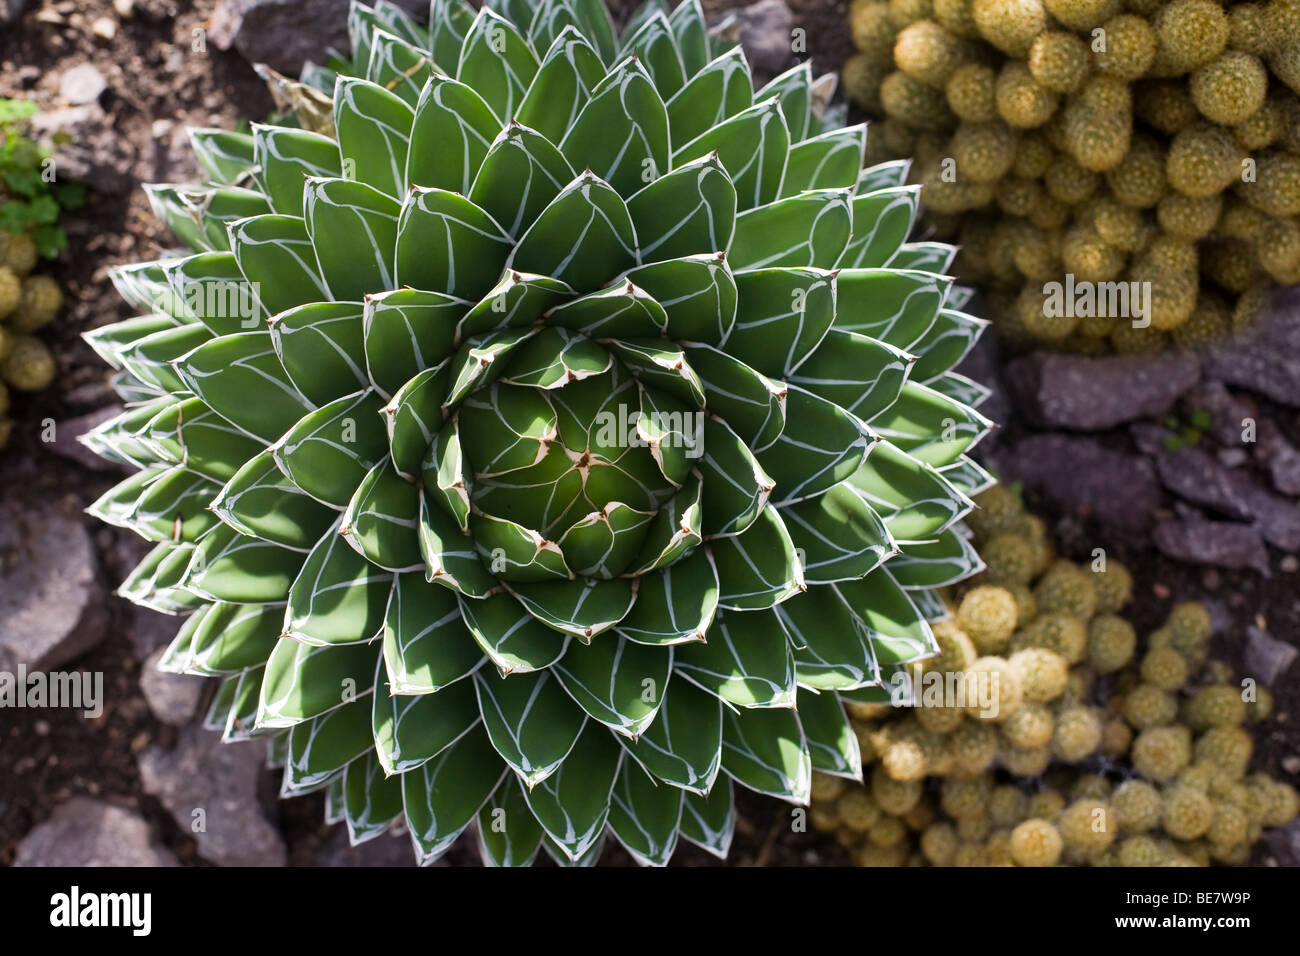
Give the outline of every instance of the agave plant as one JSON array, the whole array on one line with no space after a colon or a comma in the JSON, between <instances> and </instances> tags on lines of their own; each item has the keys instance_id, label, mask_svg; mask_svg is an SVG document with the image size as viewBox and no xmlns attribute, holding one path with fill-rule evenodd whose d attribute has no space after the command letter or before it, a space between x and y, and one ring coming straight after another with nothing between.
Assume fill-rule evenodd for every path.
<instances>
[{"instance_id":1,"label":"agave plant","mask_svg":"<svg viewBox=\"0 0 1300 956\"><path fill-rule=\"evenodd\" d=\"M841 701L887 700L893 674L936 649L928 623L945 613L932 590L980 568L960 521L990 477L963 455L985 430L979 386L950 371L984 324L960 311L966 295L943 276L952 248L906 241L918 200L899 162L862 170L865 127L842 128L829 102L832 84L800 65L756 92L742 51L709 34L699 2L645 6L618 35L599 0L490 3L477 12L459 0L434 0L427 28L390 4L351 8L352 56L274 83L293 115L247 134L199 129L191 135L207 184L151 186L153 207L194 253L117 270L115 285L143 315L88 334L130 405L86 440L103 455L140 469L94 504L91 512L157 543L120 592L142 605L184 618L163 667L223 679L207 720L231 739L266 737L287 796L327 787L327 815L346 821L354 842L404 824L423 863L438 857L474 821L486 863L528 864L543 846L559 863L593 863L608 831L640 862L665 864L681 837L724 857L733 832L733 784L805 804L813 771L859 778L862 761Z\"/></svg>"}]
</instances>

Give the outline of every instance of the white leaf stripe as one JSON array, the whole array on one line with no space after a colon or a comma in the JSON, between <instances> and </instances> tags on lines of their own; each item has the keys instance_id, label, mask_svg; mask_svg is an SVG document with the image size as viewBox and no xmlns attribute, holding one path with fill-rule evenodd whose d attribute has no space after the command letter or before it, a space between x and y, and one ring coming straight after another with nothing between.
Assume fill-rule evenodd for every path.
<instances>
[{"instance_id":1,"label":"white leaf stripe","mask_svg":"<svg viewBox=\"0 0 1300 956\"><path fill-rule=\"evenodd\" d=\"M255 226L263 225L266 218L260 216L234 222L229 225L232 246L243 271L248 275L248 269L245 265L244 257L255 253L256 249L262 246L269 246L284 254L300 266L302 276L314 285L320 296L319 301L328 301L332 298L321 275L314 247L310 239L299 240L276 236L259 239L254 237L251 232ZM263 300L262 305L264 311L270 312ZM295 219L287 216L276 218Z\"/></svg>"}]
</instances>

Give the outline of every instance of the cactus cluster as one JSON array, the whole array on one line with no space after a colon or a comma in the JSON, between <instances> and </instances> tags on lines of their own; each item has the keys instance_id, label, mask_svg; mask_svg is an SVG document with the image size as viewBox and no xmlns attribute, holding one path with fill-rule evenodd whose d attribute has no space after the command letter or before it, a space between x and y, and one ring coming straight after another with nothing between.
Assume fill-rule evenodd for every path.
<instances>
[{"instance_id":1,"label":"cactus cluster","mask_svg":"<svg viewBox=\"0 0 1300 956\"><path fill-rule=\"evenodd\" d=\"M811 822L848 848L857 865L1197 865L1246 863L1263 828L1284 825L1296 816L1300 803L1294 789L1261 773L1248 774L1254 740L1247 727L1268 719L1273 699L1264 687L1246 695L1224 662L1210 660L1211 619L1201 603L1182 602L1140 647L1135 629L1120 613L1132 596L1132 577L1113 559L1098 571L1055 558L1041 519L1025 514L1014 494L1000 485L984 493L970 523L979 548L1020 543L1018 560L989 567L952 600L953 618L935 626L941 653L915 669L933 673L962 672L957 686L979 673L999 674L998 712L929 697L925 674L918 673L906 708L879 703L848 705L864 760L866 787L825 775L813 775Z\"/></svg>"},{"instance_id":2,"label":"cactus cluster","mask_svg":"<svg viewBox=\"0 0 1300 956\"><path fill-rule=\"evenodd\" d=\"M48 348L33 333L54 319L63 298L56 281L46 276L32 274L40 259L54 259L67 245L67 236L58 224L61 211L78 208L84 203L84 188L79 184L60 180L51 148L30 138L30 122L38 107L30 100L0 99L0 449L8 443L13 423L9 416L9 390L34 391L48 387L56 374L56 364Z\"/></svg>"},{"instance_id":3,"label":"cactus cluster","mask_svg":"<svg viewBox=\"0 0 1300 956\"><path fill-rule=\"evenodd\" d=\"M848 93L878 122L869 140L870 162L914 156L911 182L924 185L925 222L937 238L959 241L958 276L988 285L990 314L1013 346L1039 345L1086 354L1156 350L1168 343L1194 349L1257 320L1271 285L1300 282L1300 0L1152 0L1143 3L1087 0L927 0L914 3L855 0L850 11L851 35L859 51L844 66ZM1068 275L1081 282L1139 282L1149 291L1144 328L1123 317L1045 307L1044 285Z\"/></svg>"},{"instance_id":4,"label":"cactus cluster","mask_svg":"<svg viewBox=\"0 0 1300 956\"><path fill-rule=\"evenodd\" d=\"M56 365L50 350L34 333L54 319L61 305L62 294L57 282L48 276L31 274L38 263L38 249L35 241L27 231L15 234L0 232L0 449L8 443L13 423L9 416L9 390L36 391L51 385L56 373Z\"/></svg>"}]
</instances>

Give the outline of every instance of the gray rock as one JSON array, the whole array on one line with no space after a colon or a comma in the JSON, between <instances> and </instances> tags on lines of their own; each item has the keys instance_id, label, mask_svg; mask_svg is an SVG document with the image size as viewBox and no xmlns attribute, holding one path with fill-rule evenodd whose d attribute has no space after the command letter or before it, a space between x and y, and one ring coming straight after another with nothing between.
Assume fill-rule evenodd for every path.
<instances>
[{"instance_id":1,"label":"gray rock","mask_svg":"<svg viewBox=\"0 0 1300 956\"><path fill-rule=\"evenodd\" d=\"M152 655L154 651L168 645L176 635L184 618L160 613L143 607L133 606L131 632L133 645L137 658L143 662Z\"/></svg>"},{"instance_id":2,"label":"gray rock","mask_svg":"<svg viewBox=\"0 0 1300 956\"><path fill-rule=\"evenodd\" d=\"M29 5L30 0L0 0L0 24L8 25L17 21L24 13Z\"/></svg>"},{"instance_id":3,"label":"gray rock","mask_svg":"<svg viewBox=\"0 0 1300 956\"><path fill-rule=\"evenodd\" d=\"M1235 623L1235 617L1233 611L1223 601L1216 599L1199 598L1199 602L1205 607L1210 616L1212 627L1211 634L1226 634L1231 632ZM1213 573L1212 569L1206 569Z\"/></svg>"},{"instance_id":4,"label":"gray rock","mask_svg":"<svg viewBox=\"0 0 1300 956\"><path fill-rule=\"evenodd\" d=\"M54 441L46 444L47 449L90 470L98 471L121 470L120 466L96 454L80 442L78 438L119 413L124 409L121 405L114 405L56 423L54 430Z\"/></svg>"},{"instance_id":5,"label":"gray rock","mask_svg":"<svg viewBox=\"0 0 1300 956\"><path fill-rule=\"evenodd\" d=\"M1242 446L1243 420L1248 418L1257 419L1258 410L1254 402L1243 396L1231 393L1221 381L1205 381L1184 397L1183 405L1188 416L1201 409L1209 413L1211 421L1210 433L1219 444L1226 447L1237 447Z\"/></svg>"},{"instance_id":6,"label":"gray rock","mask_svg":"<svg viewBox=\"0 0 1300 956\"><path fill-rule=\"evenodd\" d=\"M1024 437L1010 449L998 452L990 461L1005 481L1019 480L1065 509L1084 508L1105 524L1130 529L1143 529L1150 525L1153 513L1161 504L1161 492L1152 464L1143 457L1108 449L1093 438L1055 434L1043 434Z\"/></svg>"},{"instance_id":7,"label":"gray rock","mask_svg":"<svg viewBox=\"0 0 1300 956\"><path fill-rule=\"evenodd\" d=\"M157 669L158 662L166 648L159 648L146 659L141 672L140 683L141 690L153 714L162 722L176 726L183 726L192 719L203 694L205 682L204 678L165 673Z\"/></svg>"},{"instance_id":8,"label":"gray rock","mask_svg":"<svg viewBox=\"0 0 1300 956\"><path fill-rule=\"evenodd\" d=\"M107 88L107 81L99 70L89 63L82 63L66 71L60 81L60 95L69 105L80 106L96 102Z\"/></svg>"},{"instance_id":9,"label":"gray rock","mask_svg":"<svg viewBox=\"0 0 1300 956\"><path fill-rule=\"evenodd\" d=\"M1272 419L1265 418L1258 420L1256 449L1256 459L1267 468L1273 487L1284 495L1300 496L1300 451L1288 441Z\"/></svg>"},{"instance_id":10,"label":"gray rock","mask_svg":"<svg viewBox=\"0 0 1300 956\"><path fill-rule=\"evenodd\" d=\"M1161 425L1150 422L1136 422L1129 426L1128 431L1139 451L1149 457L1153 457L1166 450L1168 439L1175 436L1173 432Z\"/></svg>"},{"instance_id":11,"label":"gray rock","mask_svg":"<svg viewBox=\"0 0 1300 956\"><path fill-rule=\"evenodd\" d=\"M1224 516L1242 520L1251 518L1250 511L1241 495L1241 479L1248 483L1250 479L1225 467L1213 456L1198 448L1186 447L1171 451L1163 449L1153 456L1159 476L1167 488L1187 501L1210 508Z\"/></svg>"},{"instance_id":12,"label":"gray rock","mask_svg":"<svg viewBox=\"0 0 1300 956\"><path fill-rule=\"evenodd\" d=\"M1161 522L1154 528L1153 539L1160 551L1173 559L1193 564L1208 565L1225 568L1252 568L1267 576L1269 572L1268 554L1259 531L1253 526L1240 523L1185 517L1180 519Z\"/></svg>"},{"instance_id":13,"label":"gray rock","mask_svg":"<svg viewBox=\"0 0 1300 956\"><path fill-rule=\"evenodd\" d=\"M1244 651L1244 661L1249 674L1266 686L1273 686L1285 674L1300 652L1295 646L1275 638L1263 630L1252 625L1246 628L1246 643Z\"/></svg>"},{"instance_id":14,"label":"gray rock","mask_svg":"<svg viewBox=\"0 0 1300 956\"><path fill-rule=\"evenodd\" d=\"M25 867L172 867L179 865L174 855L158 841L146 820L132 811L86 797L73 797L56 808L50 818L32 830L16 847L14 866Z\"/></svg>"},{"instance_id":15,"label":"gray rock","mask_svg":"<svg viewBox=\"0 0 1300 956\"><path fill-rule=\"evenodd\" d=\"M1273 494L1261 486L1246 472L1226 467L1213 456L1198 448L1188 447L1172 451L1163 450L1154 456L1159 476L1166 487L1186 500L1207 507L1224 516L1255 522L1263 539L1286 552L1300 549L1300 511L1294 502Z\"/></svg>"},{"instance_id":16,"label":"gray rock","mask_svg":"<svg viewBox=\"0 0 1300 956\"><path fill-rule=\"evenodd\" d=\"M990 389L990 395L981 406L980 411L993 422L1002 423L1010 421L1011 417L1008 397L999 375L1001 364L995 336L987 334L980 337L968 355L956 366L955 371L966 376ZM990 431L981 444L981 455L1001 441L1003 430L999 428ZM972 314L980 316L982 306L978 301L963 308Z\"/></svg>"},{"instance_id":17,"label":"gray rock","mask_svg":"<svg viewBox=\"0 0 1300 956\"><path fill-rule=\"evenodd\" d=\"M227 50L233 47L252 63L264 63L289 76L297 76L308 58L319 60L328 49L348 50L347 16L351 0L222 0L212 18L207 38L219 49ZM397 4L421 20L426 19L429 6L424 0L396 0Z\"/></svg>"},{"instance_id":18,"label":"gray rock","mask_svg":"<svg viewBox=\"0 0 1300 956\"><path fill-rule=\"evenodd\" d=\"M1240 497L1265 540L1270 544L1284 551L1292 552L1300 549L1300 506L1294 501L1274 494L1252 481L1243 474L1239 492Z\"/></svg>"},{"instance_id":19,"label":"gray rock","mask_svg":"<svg viewBox=\"0 0 1300 956\"><path fill-rule=\"evenodd\" d=\"M1285 448L1271 458L1268 463L1270 478L1275 488L1284 494L1292 496L1300 496L1300 451L1288 444Z\"/></svg>"},{"instance_id":20,"label":"gray rock","mask_svg":"<svg viewBox=\"0 0 1300 956\"><path fill-rule=\"evenodd\" d=\"M121 194L134 187L135 181L128 171L133 167L136 156L127 139L114 129L110 117L96 102L37 113L30 123L36 138L44 140L62 134L54 158L56 174L58 178L80 181L103 193Z\"/></svg>"},{"instance_id":21,"label":"gray rock","mask_svg":"<svg viewBox=\"0 0 1300 956\"><path fill-rule=\"evenodd\" d=\"M395 832L387 832L356 846L350 845L347 826L339 826L329 840L322 846L315 860L315 865L325 867L415 867L415 857L409 833L401 827Z\"/></svg>"},{"instance_id":22,"label":"gray rock","mask_svg":"<svg viewBox=\"0 0 1300 956\"><path fill-rule=\"evenodd\" d=\"M1087 357L1038 352L1011 361L1003 374L1015 405L1032 425L1095 432L1146 418L1159 418L1168 412L1178 398L1198 382L1201 368L1197 359L1188 353L1131 356Z\"/></svg>"},{"instance_id":23,"label":"gray rock","mask_svg":"<svg viewBox=\"0 0 1300 956\"><path fill-rule=\"evenodd\" d=\"M1300 818L1283 827L1265 830L1261 838L1278 865L1286 867L1300 866Z\"/></svg>"},{"instance_id":24,"label":"gray rock","mask_svg":"<svg viewBox=\"0 0 1300 956\"><path fill-rule=\"evenodd\" d=\"M1239 448L1220 448L1217 452L1215 457L1224 466L1230 469L1236 469L1247 463L1249 457L1243 449Z\"/></svg>"},{"instance_id":25,"label":"gray rock","mask_svg":"<svg viewBox=\"0 0 1300 956\"><path fill-rule=\"evenodd\" d=\"M1295 407L1300 407L1300 293L1289 289L1285 294L1277 294L1267 316L1257 327L1213 344L1203 355L1205 373L1228 384L1266 395L1276 401Z\"/></svg>"},{"instance_id":26,"label":"gray rock","mask_svg":"<svg viewBox=\"0 0 1300 956\"><path fill-rule=\"evenodd\" d=\"M723 35L740 43L754 72L761 82L785 71L795 64L792 31L794 27L794 16L784 0L760 0L747 6L730 11L730 21L724 21Z\"/></svg>"},{"instance_id":27,"label":"gray rock","mask_svg":"<svg viewBox=\"0 0 1300 956\"><path fill-rule=\"evenodd\" d=\"M166 751L154 746L141 753L137 759L144 791L156 795L184 831L193 833L201 857L223 866L284 866L287 852L278 832L267 820L257 802L258 779L265 763L266 749L262 740L223 745L219 735L192 725L182 730L173 749Z\"/></svg>"},{"instance_id":28,"label":"gray rock","mask_svg":"<svg viewBox=\"0 0 1300 956\"><path fill-rule=\"evenodd\" d=\"M0 504L0 670L14 671L20 663L30 670L54 670L97 645L105 637L107 620L94 546L80 516L71 518L49 500L23 502L11 497Z\"/></svg>"}]
</instances>

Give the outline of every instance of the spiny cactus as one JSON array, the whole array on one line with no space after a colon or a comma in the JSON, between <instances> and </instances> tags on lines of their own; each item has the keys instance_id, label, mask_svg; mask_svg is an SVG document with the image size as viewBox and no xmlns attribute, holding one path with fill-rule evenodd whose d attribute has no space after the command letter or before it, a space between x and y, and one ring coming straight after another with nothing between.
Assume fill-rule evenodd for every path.
<instances>
[{"instance_id":1,"label":"spiny cactus","mask_svg":"<svg viewBox=\"0 0 1300 956\"><path fill-rule=\"evenodd\" d=\"M1254 750L1250 723L1267 718L1272 698L1260 687L1250 700L1226 663L1207 661L1213 622L1202 604L1181 601L1147 641L1139 664L1135 660L1136 632L1118 613L1132 596L1132 576L1113 559L1091 571L1053 559L1045 529L1003 485L981 494L970 522L978 550L1008 538L1041 548L1037 588L1054 611L1039 613L1032 598L1023 605L1003 584L978 582L952 598L954 617L933 626L941 652L914 669L916 692L908 707L848 704L865 761L875 760L868 793L837 778L814 775L812 823L849 849L857 865L1178 865L1246 862L1264 827L1286 825L1300 809L1296 790L1263 774L1247 774ZM994 714L969 707L970 675L998 673L1002 706ZM950 675L967 691L966 706L926 693L927 679ZM882 848L878 840L901 823L907 832Z\"/></svg>"},{"instance_id":2,"label":"spiny cactus","mask_svg":"<svg viewBox=\"0 0 1300 956\"><path fill-rule=\"evenodd\" d=\"M287 796L327 787L327 811L361 841L404 821L421 862L436 859L474 820L485 862L524 865L542 848L562 863L593 863L608 831L641 863L666 863L681 836L723 857L732 838L732 782L800 804L808 801L812 771L860 779L862 758L840 700L885 700L895 671L937 650L928 620L944 614L931 590L979 569L959 520L991 478L963 454L989 424L970 407L984 392L950 370L981 329L943 275L952 247L905 241L917 204L900 162L862 170L865 128L837 126L828 84L800 65L755 93L743 52L714 46L698 2L646 5L617 37L599 0L489 3L477 14L461 0L435 0L427 28L386 2L351 9L352 59L293 81L267 73L297 123L191 134L208 183L150 187L154 208L196 254L117 270L116 287L144 314L89 334L131 406L86 439L104 455L141 469L94 504L91 512L157 543L120 592L141 605L185 617L163 666L224 679L207 721L230 739L267 737Z\"/></svg>"},{"instance_id":3,"label":"spiny cactus","mask_svg":"<svg viewBox=\"0 0 1300 956\"><path fill-rule=\"evenodd\" d=\"M963 0L913 7L901 18L887 0L857 0L849 13L860 52L844 65L850 94L891 132L869 142L870 161L912 157L911 181L925 186L923 224L935 238L960 241L957 276L989 285L989 312L1012 347L1042 346L1089 355L1156 350L1169 343L1192 350L1259 320L1272 286L1300 283L1300 41L1300 5L1293 0L1126 0ZM1045 306L1044 285L1068 274L1081 281L1151 283L1146 322L1134 326L1131 316L1086 316ZM1150 248L1168 238L1196 245L1200 258L1177 266L1153 264Z\"/></svg>"}]
</instances>

